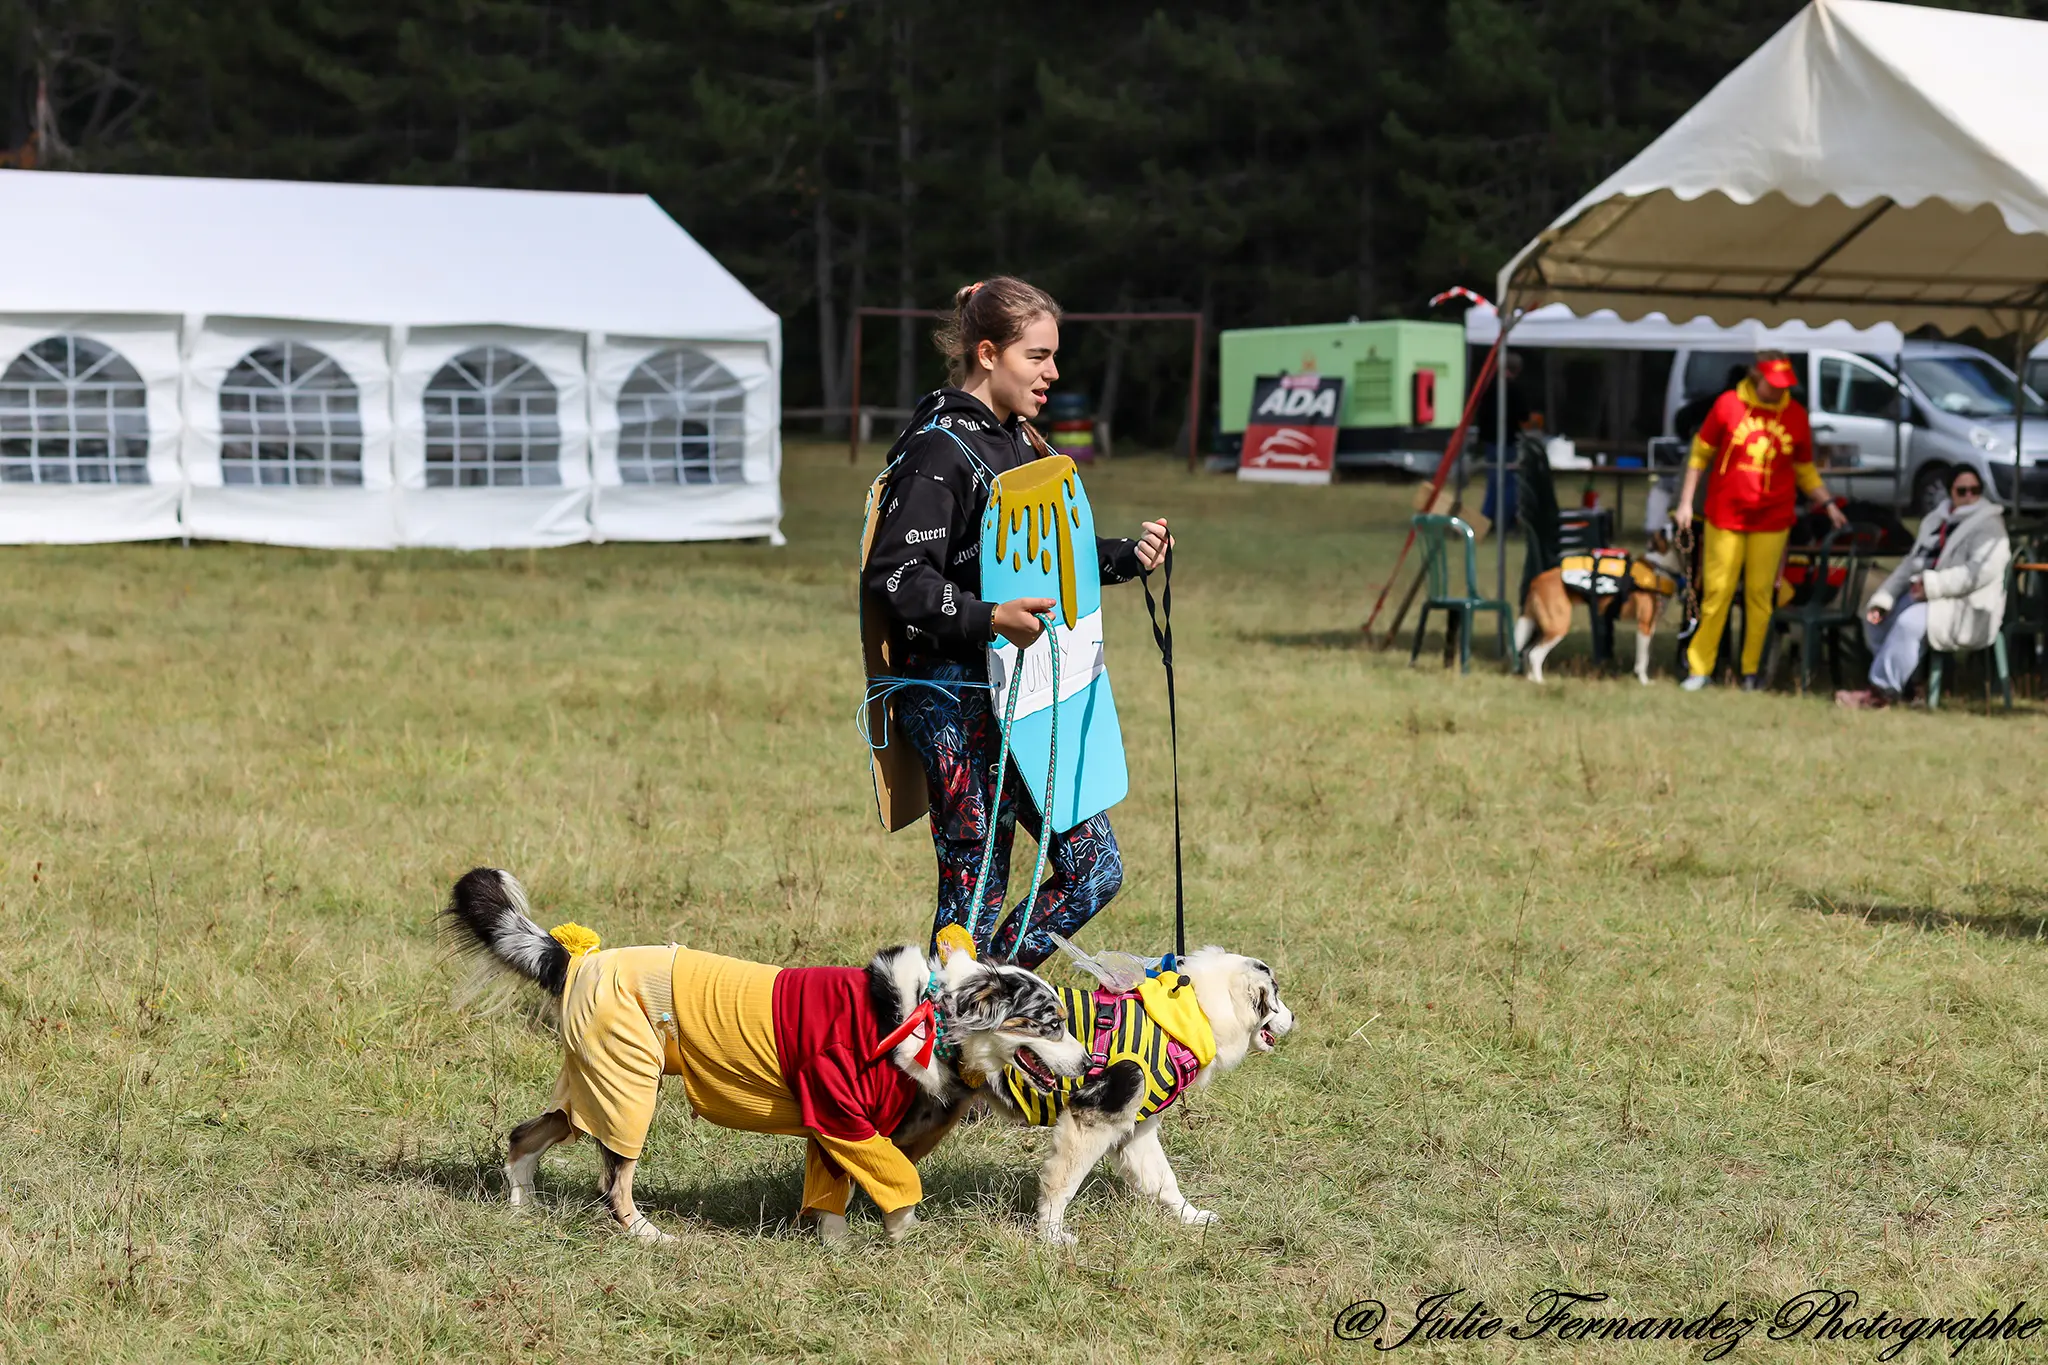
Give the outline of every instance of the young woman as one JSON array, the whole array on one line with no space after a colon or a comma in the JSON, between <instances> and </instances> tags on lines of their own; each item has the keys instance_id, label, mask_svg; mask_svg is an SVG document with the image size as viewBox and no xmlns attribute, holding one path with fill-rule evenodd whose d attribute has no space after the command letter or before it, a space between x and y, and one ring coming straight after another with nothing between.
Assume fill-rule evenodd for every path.
<instances>
[{"instance_id":1,"label":"young woman","mask_svg":"<svg viewBox=\"0 0 2048 1365\"><path fill-rule=\"evenodd\" d=\"M980 528L994 476L1043 456L1022 424L1041 409L1057 371L1059 307L1048 295L1019 279L999 277L964 288L955 296L953 318L933 336L948 364L950 384L925 397L890 454L892 468L862 583L887 615L900 675L920 683L894 692L895 721L923 760L939 874L934 936L947 924L966 925L991 817L997 821L996 847L975 932L977 951L1033 968L1053 952L1051 932L1072 938L1121 888L1121 859L1106 815L1098 814L1046 844L1050 872L1030 909L1026 940L1017 942L1024 906L1001 916L1015 824L1041 837L1041 816L1012 764L999 801L992 787L1002 738L988 688L986 649L999 636L1023 648L1035 642L1043 628L1037 616L1055 609L1049 597L987 603L978 598ZM1097 540L1102 582L1122 583L1161 563L1170 541L1164 519L1143 523L1139 540Z\"/></svg>"}]
</instances>

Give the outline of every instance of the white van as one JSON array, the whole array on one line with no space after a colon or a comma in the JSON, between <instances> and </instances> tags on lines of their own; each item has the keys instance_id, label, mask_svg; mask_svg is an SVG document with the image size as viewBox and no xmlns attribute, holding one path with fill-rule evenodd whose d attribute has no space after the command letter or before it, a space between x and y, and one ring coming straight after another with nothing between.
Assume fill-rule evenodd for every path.
<instances>
[{"instance_id":1,"label":"white van","mask_svg":"<svg viewBox=\"0 0 2048 1365\"><path fill-rule=\"evenodd\" d=\"M1903 344L1904 404L1892 358L1832 350L1788 353L1805 382L1794 394L1809 410L1819 463L1831 490L1861 499L1897 502L1903 510L1924 514L1941 499L1950 471L1962 463L1973 467L2001 501L2011 504L2013 488L2013 371L1982 351L1955 343L1907 339ZM1712 401L1745 373L1755 357L1750 351L1681 350L1674 355L1665 402L1665 433L1689 444ZM2024 501L2034 507L2048 506L2048 404L2028 388L2023 441Z\"/></svg>"}]
</instances>

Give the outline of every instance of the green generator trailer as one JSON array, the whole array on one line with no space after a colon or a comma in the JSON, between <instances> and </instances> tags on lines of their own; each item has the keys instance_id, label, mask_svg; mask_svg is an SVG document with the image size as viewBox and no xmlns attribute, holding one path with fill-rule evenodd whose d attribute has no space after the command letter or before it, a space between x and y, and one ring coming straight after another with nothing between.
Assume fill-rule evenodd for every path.
<instances>
[{"instance_id":1,"label":"green generator trailer","mask_svg":"<svg viewBox=\"0 0 2048 1365\"><path fill-rule=\"evenodd\" d=\"M1345 380L1335 461L1340 468L1389 467L1423 473L1433 472L1465 399L1466 353L1464 330L1461 324L1402 320L1377 321L1232 330L1220 333L1218 453L1234 464L1241 450L1256 381L1264 376L1314 372Z\"/></svg>"}]
</instances>

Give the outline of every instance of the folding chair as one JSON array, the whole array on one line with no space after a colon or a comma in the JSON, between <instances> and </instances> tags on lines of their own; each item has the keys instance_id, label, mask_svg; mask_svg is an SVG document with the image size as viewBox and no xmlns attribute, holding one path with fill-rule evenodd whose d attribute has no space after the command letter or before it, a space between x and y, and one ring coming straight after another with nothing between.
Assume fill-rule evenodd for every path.
<instances>
[{"instance_id":1,"label":"folding chair","mask_svg":"<svg viewBox=\"0 0 2048 1365\"><path fill-rule=\"evenodd\" d=\"M1841 634L1846 630L1860 633L1864 588L1875 547L1883 542L1884 528L1873 524L1856 522L1828 530L1817 550L1789 555L1785 573L1794 590L1790 602L1773 610L1761 674L1768 679L1773 674L1780 640L1797 630L1800 637L1799 692L1811 691L1814 662L1824 644L1833 687L1841 687Z\"/></svg>"},{"instance_id":2,"label":"folding chair","mask_svg":"<svg viewBox=\"0 0 2048 1365\"><path fill-rule=\"evenodd\" d=\"M1509 603L1483 597L1477 587L1476 542L1472 529L1459 517L1417 513L1412 519L1424 557L1426 594L1411 653L1411 666L1418 660L1431 609L1445 610L1455 619L1461 672L1469 673L1473 613L1485 611L1498 613L1500 656L1507 658L1510 617ZM1454 595L1450 588L1449 538L1453 531L1464 541L1465 593ZM1454 627L1446 622L1447 633Z\"/></svg>"}]
</instances>

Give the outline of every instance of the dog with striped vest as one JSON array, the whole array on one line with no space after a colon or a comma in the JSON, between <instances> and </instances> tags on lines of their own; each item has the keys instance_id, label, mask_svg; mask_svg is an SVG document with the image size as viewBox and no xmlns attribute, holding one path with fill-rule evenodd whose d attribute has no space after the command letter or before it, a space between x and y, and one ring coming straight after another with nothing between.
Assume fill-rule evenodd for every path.
<instances>
[{"instance_id":1,"label":"dog with striped vest","mask_svg":"<svg viewBox=\"0 0 2048 1365\"><path fill-rule=\"evenodd\" d=\"M1217 1216L1185 1199L1159 1140L1161 1123L1178 1098L1238 1066L1252 1053L1268 1053L1295 1025L1269 965L1210 945L1188 955L1173 969L1147 976L1107 969L1062 942L1081 964L1105 982L1100 989L1060 988L1071 1032L1090 1053L1082 1075L1043 1085L1009 1067L984 1089L992 1107L1018 1123L1052 1128L1052 1152L1040 1171L1036 1229L1042 1241L1071 1246L1078 1239L1064 1227L1065 1211L1090 1170L1112 1152L1126 1183L1190 1227L1213 1223Z\"/></svg>"}]
</instances>

